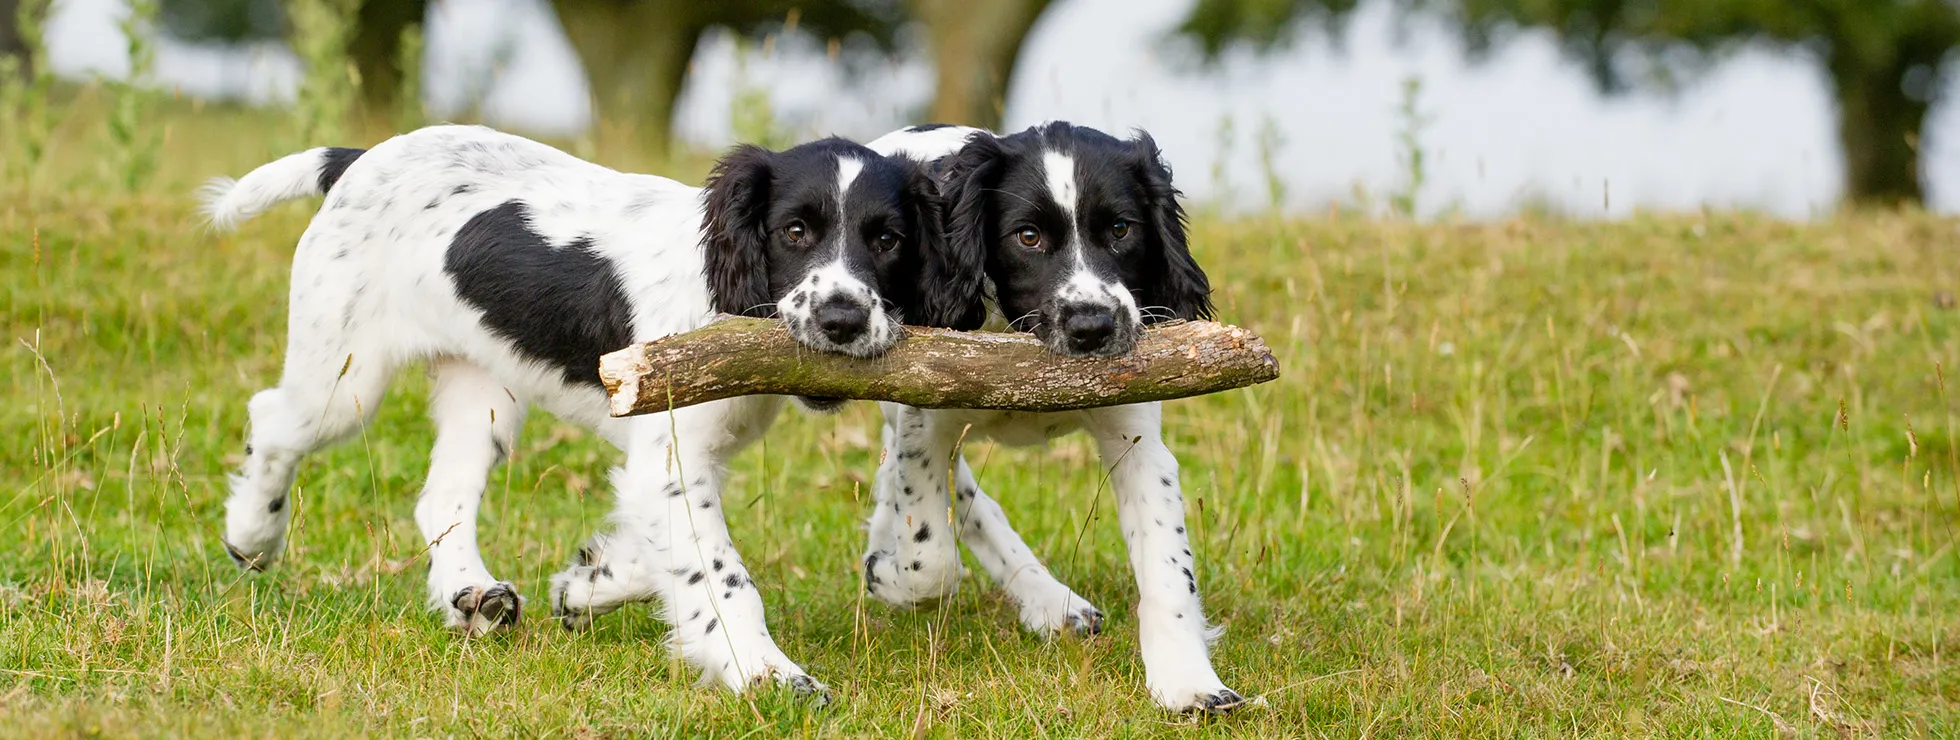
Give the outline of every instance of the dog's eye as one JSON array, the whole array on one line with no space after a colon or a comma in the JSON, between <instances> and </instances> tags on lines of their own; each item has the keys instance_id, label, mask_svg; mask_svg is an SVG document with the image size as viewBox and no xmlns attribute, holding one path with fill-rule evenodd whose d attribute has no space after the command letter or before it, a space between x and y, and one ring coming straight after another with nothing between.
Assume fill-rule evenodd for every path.
<instances>
[{"instance_id":1,"label":"dog's eye","mask_svg":"<svg viewBox=\"0 0 1960 740\"><path fill-rule=\"evenodd\" d=\"M804 239L806 235L806 227L801 221L791 223L784 228L784 234L788 241L793 244L800 244Z\"/></svg>"},{"instance_id":2,"label":"dog's eye","mask_svg":"<svg viewBox=\"0 0 1960 740\"><path fill-rule=\"evenodd\" d=\"M1110 228L1110 233L1113 238L1117 240L1121 240L1125 238L1130 230L1130 224L1127 220L1119 219L1114 222Z\"/></svg>"},{"instance_id":3,"label":"dog's eye","mask_svg":"<svg viewBox=\"0 0 1960 740\"><path fill-rule=\"evenodd\" d=\"M900 236L896 232L887 230L878 235L874 241L875 248L880 252L884 252L889 251L897 246L900 240Z\"/></svg>"},{"instance_id":4,"label":"dog's eye","mask_svg":"<svg viewBox=\"0 0 1960 740\"><path fill-rule=\"evenodd\" d=\"M1016 237L1019 243L1024 247L1032 249L1039 248L1042 244L1041 233L1036 229L1032 227L1026 227L1017 232Z\"/></svg>"}]
</instances>

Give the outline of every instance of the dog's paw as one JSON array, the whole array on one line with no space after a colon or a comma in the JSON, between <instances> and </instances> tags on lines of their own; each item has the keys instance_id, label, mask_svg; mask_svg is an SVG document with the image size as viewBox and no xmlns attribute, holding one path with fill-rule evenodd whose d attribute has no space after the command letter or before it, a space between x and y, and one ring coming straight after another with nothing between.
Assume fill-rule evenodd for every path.
<instances>
[{"instance_id":1,"label":"dog's paw","mask_svg":"<svg viewBox=\"0 0 1960 740\"><path fill-rule=\"evenodd\" d=\"M1232 689L1226 688L1213 693L1200 696L1196 704L1185 711L1194 713L1219 714L1228 713L1246 704L1248 700L1243 697Z\"/></svg>"},{"instance_id":2,"label":"dog's paw","mask_svg":"<svg viewBox=\"0 0 1960 740\"><path fill-rule=\"evenodd\" d=\"M1219 686L1214 688L1178 691L1174 692L1153 692L1161 706L1170 711L1188 714L1208 714L1215 715L1228 713L1247 704L1248 700L1237 692L1227 687Z\"/></svg>"},{"instance_id":3,"label":"dog's paw","mask_svg":"<svg viewBox=\"0 0 1960 740\"><path fill-rule=\"evenodd\" d=\"M1099 610L1085 603L1080 608L1066 614L1063 621L1064 628L1070 632L1083 636L1091 636L1101 634L1106 616Z\"/></svg>"},{"instance_id":4,"label":"dog's paw","mask_svg":"<svg viewBox=\"0 0 1960 740\"><path fill-rule=\"evenodd\" d=\"M520 620L523 600L512 584L499 582L488 587L474 586L458 590L450 598L450 626L472 637L480 636L512 628Z\"/></svg>"},{"instance_id":5,"label":"dog's paw","mask_svg":"<svg viewBox=\"0 0 1960 740\"><path fill-rule=\"evenodd\" d=\"M828 704L831 699L831 689L825 684L811 676L784 655L777 654L761 661L759 668L746 674L722 670L719 681L731 689L741 692L764 690L784 691L801 699L811 700L820 705Z\"/></svg>"},{"instance_id":6,"label":"dog's paw","mask_svg":"<svg viewBox=\"0 0 1960 740\"><path fill-rule=\"evenodd\" d=\"M1152 698L1166 710L1182 713L1222 714L1233 710L1247 703L1243 696L1225 685L1220 679L1204 654L1196 649L1179 661L1163 654L1163 647L1159 640L1157 660L1151 660L1151 636L1146 626L1144 637L1147 682Z\"/></svg>"},{"instance_id":7,"label":"dog's paw","mask_svg":"<svg viewBox=\"0 0 1960 740\"><path fill-rule=\"evenodd\" d=\"M872 552L863 560L866 592L883 603L903 609L934 608L942 601L957 595L961 578L961 566L958 560L927 562L923 559L914 559L908 563L889 553Z\"/></svg>"},{"instance_id":8,"label":"dog's paw","mask_svg":"<svg viewBox=\"0 0 1960 740\"><path fill-rule=\"evenodd\" d=\"M590 549L581 552L575 564L552 576L549 591L552 617L568 630L581 631L590 627L596 617L613 612L626 604L645 600L655 597L650 582L636 583L647 579L622 578L608 565L599 563L597 558Z\"/></svg>"},{"instance_id":9,"label":"dog's paw","mask_svg":"<svg viewBox=\"0 0 1960 740\"><path fill-rule=\"evenodd\" d=\"M1019 603L1021 624L1029 631L1040 635L1069 634L1088 636L1101 634L1106 616L1088 601L1050 577L1045 583L1030 582L1013 584L1008 590L1010 597Z\"/></svg>"},{"instance_id":10,"label":"dog's paw","mask_svg":"<svg viewBox=\"0 0 1960 740\"><path fill-rule=\"evenodd\" d=\"M817 706L826 706L832 701L832 693L829 687L816 679L806 674L799 674L794 676L778 677L777 686L788 690L798 697L809 700Z\"/></svg>"},{"instance_id":11,"label":"dog's paw","mask_svg":"<svg viewBox=\"0 0 1960 740\"><path fill-rule=\"evenodd\" d=\"M552 576L549 590L551 617L569 631L582 631L589 628L598 614L588 605L570 603L571 589L574 584L583 582L589 584L589 574L582 571L593 570L590 566L578 565ZM583 590L588 597L590 588Z\"/></svg>"}]
</instances>

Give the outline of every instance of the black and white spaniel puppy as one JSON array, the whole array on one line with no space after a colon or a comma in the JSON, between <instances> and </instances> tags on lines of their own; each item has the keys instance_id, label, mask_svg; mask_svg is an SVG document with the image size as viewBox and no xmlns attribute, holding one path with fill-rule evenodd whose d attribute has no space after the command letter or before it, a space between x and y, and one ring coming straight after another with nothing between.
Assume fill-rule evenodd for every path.
<instances>
[{"instance_id":1,"label":"black and white spaniel puppy","mask_svg":"<svg viewBox=\"0 0 1960 740\"><path fill-rule=\"evenodd\" d=\"M765 432L782 405L781 397L741 398L640 417L612 419L596 372L599 355L633 343L698 328L718 312L783 317L798 342L817 350L873 357L900 339L899 321L949 326L971 323L983 282L980 265L943 246L937 189L920 165L833 138L777 152L742 146L720 160L705 190L655 176L619 173L532 141L479 127L438 126L399 136L367 150L315 148L264 165L236 182L218 181L206 193L207 213L226 227L286 199L325 194L326 201L298 243L292 278L287 353L281 382L251 398L249 442L227 506L226 548L242 566L261 570L280 556L293 506L287 500L301 458L357 432L373 415L396 372L422 360L435 377L430 410L439 432L414 518L430 549L429 599L454 628L477 634L516 623L522 602L513 586L489 573L477 548L477 514L488 474L509 455L530 404L590 428L628 453L612 477L616 490L615 532L582 551L578 562L552 580L553 611L570 626L629 601L662 599L676 650L712 680L738 690L767 678L805 690L821 689L769 637L761 598L730 538L721 505L723 472L730 457Z\"/></svg>"},{"instance_id":2,"label":"black and white spaniel puppy","mask_svg":"<svg viewBox=\"0 0 1960 740\"><path fill-rule=\"evenodd\" d=\"M875 485L877 499L864 563L866 587L875 598L904 607L955 594L960 579L959 540L1018 605L1023 626L1038 632L1100 632L1104 614L1053 576L1009 524L1000 507L981 490L956 447L962 438L988 437L1006 444L1032 445L1081 428L1093 435L1109 474L1141 599L1138 616L1148 686L1155 701L1172 710L1226 711L1244 701L1217 676L1207 653L1213 632L1203 615L1188 538L1176 459L1161 440L1161 404L1154 403L1063 413L927 410L885 403L884 456ZM914 127L887 135L868 145L881 153L920 159L939 172L948 207L948 248L978 252L990 282L992 321L1033 333L1058 355L1105 358L1129 353L1145 325L1161 320L1210 318L1209 283L1187 249L1185 219L1169 170L1148 134L1124 141L1089 128L1051 122L1004 138L976 129L941 126Z\"/></svg>"}]
</instances>

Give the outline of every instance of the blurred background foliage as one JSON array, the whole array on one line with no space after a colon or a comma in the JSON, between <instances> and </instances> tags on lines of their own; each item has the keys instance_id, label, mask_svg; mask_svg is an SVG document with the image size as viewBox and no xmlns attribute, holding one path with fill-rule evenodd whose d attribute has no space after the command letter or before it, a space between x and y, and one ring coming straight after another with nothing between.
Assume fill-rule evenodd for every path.
<instances>
[{"instance_id":1,"label":"blurred background foliage","mask_svg":"<svg viewBox=\"0 0 1960 740\"><path fill-rule=\"evenodd\" d=\"M1838 130L1846 161L1846 193L1852 200L1883 203L1923 201L1916 146L1924 119L1940 90L1942 73L1960 39L1960 7L1949 0L1397 0L1401 12L1438 14L1450 19L1474 53L1487 52L1510 34L1539 27L1554 31L1565 53L1584 63L1601 90L1611 93L1642 84L1670 86L1748 43L1769 43L1805 49L1821 63L1839 106ZM1213 58L1237 41L1268 50L1295 37L1288 31L1296 24L1313 24L1336 35L1358 4L1355 0L1200 0L1181 28Z\"/></svg>"},{"instance_id":2,"label":"blurred background foliage","mask_svg":"<svg viewBox=\"0 0 1960 740\"><path fill-rule=\"evenodd\" d=\"M1844 158L1844 194L1852 203L1917 204L1924 200L1919 141L1928 110L1937 103L1960 41L1960 7L1950 0L1392 0L1398 16L1445 19L1474 57L1523 32L1549 30L1569 57L1585 66L1600 90L1675 89L1747 45L1796 49L1816 62L1838 104L1836 127ZM831 57L889 59L905 33L916 30L933 65L934 93L924 120L998 128L1021 49L1050 0L716 0L550 0L589 82L597 119L632 127L643 146L664 153L673 141L675 110L696 51L707 34L726 29L765 46L784 34L801 33L823 40ZM1177 39L1214 61L1237 47L1263 53L1304 39L1339 45L1346 22L1361 4L1358 0L1198 0L1176 31ZM341 5L352 31L344 43L362 115L400 121L404 42L431 13L428 0L348 0ZM293 8L316 0L162 0L161 29L183 40L229 43L294 36ZM32 74L27 31L47 12L47 0L0 0L0 56L16 58L11 74Z\"/></svg>"}]
</instances>

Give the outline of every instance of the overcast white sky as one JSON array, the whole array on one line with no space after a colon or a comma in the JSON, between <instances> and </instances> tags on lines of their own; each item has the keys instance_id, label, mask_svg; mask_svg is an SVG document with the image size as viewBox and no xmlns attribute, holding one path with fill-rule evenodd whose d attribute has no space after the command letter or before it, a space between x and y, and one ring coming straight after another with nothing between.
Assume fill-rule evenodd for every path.
<instances>
[{"instance_id":1,"label":"overcast white sky","mask_svg":"<svg viewBox=\"0 0 1960 740\"><path fill-rule=\"evenodd\" d=\"M1177 169L1180 188L1199 200L1226 198L1245 207L1263 207L1267 194L1253 136L1270 119L1283 139L1274 161L1288 188L1287 207L1311 210L1351 198L1358 187L1383 198L1402 183L1396 140L1402 80L1421 79L1429 182L1420 195L1425 212L1457 207L1476 217L1507 213L1526 201L1550 202L1575 215L1623 215L1636 208L1677 210L1709 205L1758 209L1796 218L1822 213L1837 200L1842 166L1835 142L1833 100L1814 62L1766 48L1741 54L1674 96L1646 93L1602 99L1579 68L1558 55L1548 35L1523 38L1474 65L1442 28L1417 22L1397 42L1387 2L1366 0L1339 52L1317 36L1304 36L1291 50L1264 57L1236 53L1217 69L1197 68L1166 37L1192 0L1060 0L1046 13L1027 42L1007 104L1008 129L1059 118L1110 130L1149 129ZM428 35L426 89L436 109L455 111L473 94L482 95L488 122L513 131L574 132L588 121L586 84L546 0L435 0ZM718 36L700 50L678 114L681 135L709 147L731 143L727 112L739 78L770 91L777 114L806 134L836 133L866 140L911 121L930 97L931 72L918 53L850 75L811 42L787 42L767 59L752 49L740 65L733 39ZM277 101L290 98L298 66L282 46L214 50L166 43L158 51L162 83L195 94ZM115 24L124 0L60 0L49 33L54 65L64 75L121 74L127 64ZM1960 212L1960 111L1946 103L1927 120L1925 158L1933 208ZM1227 154L1218 132L1228 118L1236 135ZM1960 97L1958 80L1945 98Z\"/></svg>"}]
</instances>

